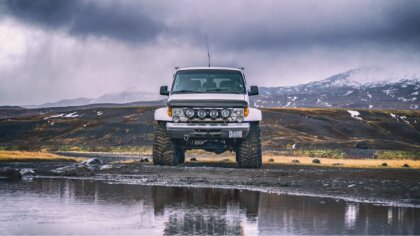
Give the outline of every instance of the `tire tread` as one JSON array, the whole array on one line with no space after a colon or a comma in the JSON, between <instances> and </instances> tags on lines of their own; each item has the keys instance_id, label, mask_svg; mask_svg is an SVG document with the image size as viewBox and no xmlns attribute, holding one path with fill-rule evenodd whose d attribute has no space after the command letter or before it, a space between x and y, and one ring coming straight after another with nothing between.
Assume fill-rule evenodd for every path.
<instances>
[{"instance_id":1,"label":"tire tread","mask_svg":"<svg viewBox=\"0 0 420 236\"><path fill-rule=\"evenodd\" d=\"M239 143L237 150L237 160L239 167L244 168L260 168L262 165L262 158L261 135L261 130L258 124L251 123L250 130L248 136Z\"/></svg>"},{"instance_id":2,"label":"tire tread","mask_svg":"<svg viewBox=\"0 0 420 236\"><path fill-rule=\"evenodd\" d=\"M157 124L155 131L154 141L153 146L153 163L156 165L161 165L174 166L178 164L178 162L176 156L176 148L175 144L171 138L168 134L166 130L166 123L161 122Z\"/></svg>"}]
</instances>

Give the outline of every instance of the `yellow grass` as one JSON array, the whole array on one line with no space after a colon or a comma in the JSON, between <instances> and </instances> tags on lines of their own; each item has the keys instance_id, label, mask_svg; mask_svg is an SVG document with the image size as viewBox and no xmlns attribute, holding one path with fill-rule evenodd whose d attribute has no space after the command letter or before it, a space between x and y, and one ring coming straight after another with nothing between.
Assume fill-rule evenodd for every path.
<instances>
[{"instance_id":1,"label":"yellow grass","mask_svg":"<svg viewBox=\"0 0 420 236\"><path fill-rule=\"evenodd\" d=\"M79 161L82 159L80 158L75 158L57 155L55 154L44 152L37 152L17 151L0 151L0 162L8 162L12 161L16 162L33 161Z\"/></svg>"},{"instance_id":2,"label":"yellow grass","mask_svg":"<svg viewBox=\"0 0 420 236\"><path fill-rule=\"evenodd\" d=\"M262 158L264 163L277 163L295 165L302 165L325 166L344 167L359 168L402 168L403 164L408 164L412 168L416 169L420 169L420 160L393 160L371 159L343 159L321 158L316 158L320 160L322 164L315 164L311 162L314 158L308 157L298 157L280 156L276 156L266 155ZM299 164L292 163L292 160L299 160ZM387 163L388 166L384 167L382 165L382 163ZM273 159L275 162L268 162L269 159ZM341 165L333 165L339 163Z\"/></svg>"},{"instance_id":3,"label":"yellow grass","mask_svg":"<svg viewBox=\"0 0 420 236\"><path fill-rule=\"evenodd\" d=\"M411 169L420 169L420 160L394 160L372 159L344 159L322 158L316 158L320 160L322 164L315 164L311 162L314 158L308 157L301 157L279 156L267 154L263 156L263 163L268 165L273 164L301 165L338 167L359 168L403 168L404 163L409 165ZM232 163L236 163L234 155L227 155L223 156L217 155L206 155L202 157L199 155L186 155L186 162L190 162L190 158L195 157L197 158L197 162L210 162L215 163L219 162ZM300 164L292 163L292 160L299 160ZM382 166L382 163L388 163L386 167ZM269 159L273 159L275 161L270 163ZM338 163L341 165L333 165Z\"/></svg>"}]
</instances>

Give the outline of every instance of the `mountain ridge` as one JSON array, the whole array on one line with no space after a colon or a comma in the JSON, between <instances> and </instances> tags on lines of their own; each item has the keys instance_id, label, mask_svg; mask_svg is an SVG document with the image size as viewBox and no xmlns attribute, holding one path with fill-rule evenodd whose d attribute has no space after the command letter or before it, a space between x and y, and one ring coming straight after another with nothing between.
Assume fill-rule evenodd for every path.
<instances>
[{"instance_id":1,"label":"mountain ridge","mask_svg":"<svg viewBox=\"0 0 420 236\"><path fill-rule=\"evenodd\" d=\"M420 81L416 74L410 75L400 75L393 73L388 73L376 68L359 68L331 76L323 80L293 86L283 87L260 87L260 97L253 99L254 106L259 107L311 107L354 108L371 109L375 108L380 109L420 109L419 97ZM376 75L376 78L371 77Z\"/></svg>"},{"instance_id":2,"label":"mountain ridge","mask_svg":"<svg viewBox=\"0 0 420 236\"><path fill-rule=\"evenodd\" d=\"M385 70L378 67L363 67L336 74L322 80L291 86L279 87L260 87L260 95L251 98L251 103L256 107L289 107L340 108L381 109L420 109L420 99L419 95L420 85L420 76L416 74L398 73ZM38 105L21 106L25 108L39 108L81 106L97 104L110 104L121 105L141 102L155 104L165 98L156 93L132 91L121 92L107 93L97 98L87 98L65 99L55 102Z\"/></svg>"}]
</instances>

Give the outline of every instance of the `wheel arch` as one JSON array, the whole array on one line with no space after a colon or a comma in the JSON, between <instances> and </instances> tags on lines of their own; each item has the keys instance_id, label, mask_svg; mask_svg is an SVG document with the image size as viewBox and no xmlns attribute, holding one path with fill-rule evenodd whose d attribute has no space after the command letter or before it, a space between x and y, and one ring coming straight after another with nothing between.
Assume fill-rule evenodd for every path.
<instances>
[{"instance_id":1,"label":"wheel arch","mask_svg":"<svg viewBox=\"0 0 420 236\"><path fill-rule=\"evenodd\" d=\"M244 121L246 121L253 122L253 121L257 122L262 120L262 114L261 110L254 108L249 108L249 113L247 117L245 117Z\"/></svg>"},{"instance_id":2,"label":"wheel arch","mask_svg":"<svg viewBox=\"0 0 420 236\"><path fill-rule=\"evenodd\" d=\"M164 108L159 108L155 110L154 115L154 120L157 121L171 121L171 117L169 116L168 115L168 110L167 112L168 108L166 107L162 107Z\"/></svg>"}]
</instances>

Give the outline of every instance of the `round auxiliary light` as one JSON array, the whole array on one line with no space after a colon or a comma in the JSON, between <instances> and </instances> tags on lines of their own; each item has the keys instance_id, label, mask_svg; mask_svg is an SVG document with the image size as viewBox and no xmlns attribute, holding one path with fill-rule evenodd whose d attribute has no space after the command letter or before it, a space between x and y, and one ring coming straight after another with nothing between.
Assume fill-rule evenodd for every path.
<instances>
[{"instance_id":1,"label":"round auxiliary light","mask_svg":"<svg viewBox=\"0 0 420 236\"><path fill-rule=\"evenodd\" d=\"M188 109L187 109L185 113L187 117L191 118L194 117L195 113L194 109L190 108Z\"/></svg>"},{"instance_id":2,"label":"round auxiliary light","mask_svg":"<svg viewBox=\"0 0 420 236\"><path fill-rule=\"evenodd\" d=\"M243 122L244 121L244 117L242 116L237 116L236 118L237 122Z\"/></svg>"},{"instance_id":3,"label":"round auxiliary light","mask_svg":"<svg viewBox=\"0 0 420 236\"><path fill-rule=\"evenodd\" d=\"M219 114L217 110L211 110L210 113L209 112L211 118L217 118Z\"/></svg>"},{"instance_id":4,"label":"round auxiliary light","mask_svg":"<svg viewBox=\"0 0 420 236\"><path fill-rule=\"evenodd\" d=\"M227 109L223 109L221 112L221 116L224 118L225 118L229 117L230 113L231 112Z\"/></svg>"},{"instance_id":5,"label":"round auxiliary light","mask_svg":"<svg viewBox=\"0 0 420 236\"><path fill-rule=\"evenodd\" d=\"M202 109L198 110L197 114L199 118L205 118L206 116L206 111Z\"/></svg>"},{"instance_id":6,"label":"round auxiliary light","mask_svg":"<svg viewBox=\"0 0 420 236\"><path fill-rule=\"evenodd\" d=\"M175 123L179 123L180 121L180 117L178 116L173 116L173 120Z\"/></svg>"}]
</instances>

